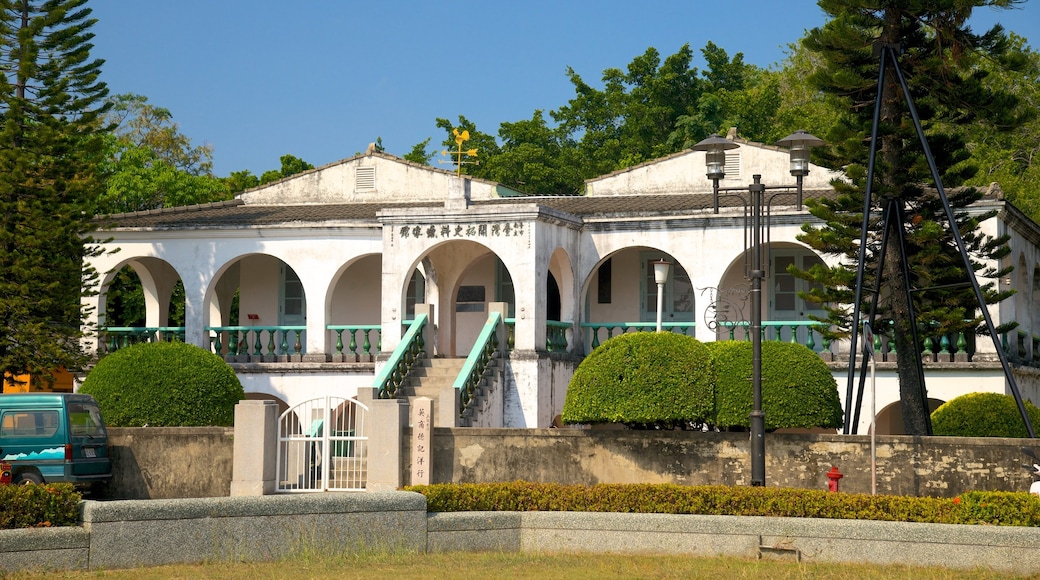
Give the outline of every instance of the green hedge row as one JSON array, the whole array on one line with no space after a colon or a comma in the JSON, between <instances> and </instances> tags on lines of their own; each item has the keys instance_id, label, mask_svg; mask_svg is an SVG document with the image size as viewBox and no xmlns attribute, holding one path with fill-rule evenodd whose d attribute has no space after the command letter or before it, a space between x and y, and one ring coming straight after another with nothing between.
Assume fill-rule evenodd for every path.
<instances>
[{"instance_id":1,"label":"green hedge row","mask_svg":"<svg viewBox=\"0 0 1040 580\"><path fill-rule=\"evenodd\" d=\"M486 511L562 511L796 517L1014 526L1040 526L1040 497L1023 492L967 492L953 499L924 497L836 493L819 490L788 488L724 486L684 486L669 484L601 484L590 486L519 482L475 484L442 484L405 487L427 497L429 512Z\"/></svg>"},{"instance_id":2,"label":"green hedge row","mask_svg":"<svg viewBox=\"0 0 1040 580\"><path fill-rule=\"evenodd\" d=\"M79 518L79 505L82 498L81 494L76 492L72 484L64 483L54 483L42 485L0 485L0 529L61 526L70 526L77 525Z\"/></svg>"},{"instance_id":3,"label":"green hedge row","mask_svg":"<svg viewBox=\"0 0 1040 580\"><path fill-rule=\"evenodd\" d=\"M623 423L632 428L717 428L722 430L747 429L752 405L753 352L751 343L744 341L720 341L705 343L681 334L640 332L619 335L604 342L585 358L577 368L568 387L562 414L563 423L572 424ZM838 428L844 423L835 379L826 364L817 353L799 344L768 341L762 343L762 406L768 431L783 428Z\"/></svg>"}]
</instances>

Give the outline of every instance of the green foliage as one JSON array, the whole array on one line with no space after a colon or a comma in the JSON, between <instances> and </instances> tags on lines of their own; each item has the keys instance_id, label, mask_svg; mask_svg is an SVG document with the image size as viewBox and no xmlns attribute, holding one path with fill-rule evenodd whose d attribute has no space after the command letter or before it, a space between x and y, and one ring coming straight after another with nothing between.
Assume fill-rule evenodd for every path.
<instances>
[{"instance_id":1,"label":"green foliage","mask_svg":"<svg viewBox=\"0 0 1040 580\"><path fill-rule=\"evenodd\" d=\"M148 147L135 145L121 140L112 142L113 159L105 193L99 198L98 213L119 213L214 202L230 198L230 191L225 181L208 174L197 175L176 167Z\"/></svg>"},{"instance_id":2,"label":"green foliage","mask_svg":"<svg viewBox=\"0 0 1040 580\"><path fill-rule=\"evenodd\" d=\"M724 515L772 517L800 517L961 524L974 524L1034 527L1040 525L1040 497L1023 492L968 492L954 499L926 497L836 493L819 490L788 488L728 486L683 486L671 484L600 484L591 486L517 481L506 483L471 484L442 484L406 487L405 490L421 493L427 498L428 512L491 511L558 511Z\"/></svg>"},{"instance_id":3,"label":"green foliage","mask_svg":"<svg viewBox=\"0 0 1040 580\"><path fill-rule=\"evenodd\" d=\"M90 59L92 18L84 0L55 0L47 2L6 2L0 5L0 67L5 71L0 84L0 294L0 372L46 374L59 367L80 369L87 360L80 346L82 322L87 313L82 300L83 288L91 288L97 274L84 261L99 252L90 236L94 202L102 188L99 173L104 157L104 129L101 122L107 88L99 79L102 61Z\"/></svg>"},{"instance_id":4,"label":"green foliage","mask_svg":"<svg viewBox=\"0 0 1040 580\"><path fill-rule=\"evenodd\" d=\"M568 387L562 417L564 423L624 423L632 425L681 426L711 423L714 417L715 369L707 347L695 339L675 333L638 332L617 336L603 343L585 358L576 370Z\"/></svg>"},{"instance_id":5,"label":"green foliage","mask_svg":"<svg viewBox=\"0 0 1040 580\"><path fill-rule=\"evenodd\" d=\"M814 352L800 344L765 340L762 344L762 407L765 414L765 427L770 430L782 428L842 427L842 414L836 382L825 362ZM749 416L752 409L752 343L744 341L717 341L706 344L715 362L717 375L716 396L716 426L723 428L736 427L749 427Z\"/></svg>"},{"instance_id":6,"label":"green foliage","mask_svg":"<svg viewBox=\"0 0 1040 580\"><path fill-rule=\"evenodd\" d=\"M305 161L290 154L287 154L280 157L280 169L266 171L259 177L259 185L263 185L315 168Z\"/></svg>"},{"instance_id":7,"label":"green foliage","mask_svg":"<svg viewBox=\"0 0 1040 580\"><path fill-rule=\"evenodd\" d=\"M1015 399L1012 395L979 392L971 393L954 398L937 408L931 415L933 434L939 436L1027 438L1029 436ZM1024 401L1027 413L1034 428L1040 428L1040 409L1028 401Z\"/></svg>"},{"instance_id":8,"label":"green foliage","mask_svg":"<svg viewBox=\"0 0 1040 580\"><path fill-rule=\"evenodd\" d=\"M158 342L140 344L121 349L102 358L88 375L79 391L95 397L108 424L121 427L142 426L231 426L234 419L234 406L244 398L244 391L234 371L218 356L190 344Z\"/></svg>"},{"instance_id":9,"label":"green foliage","mask_svg":"<svg viewBox=\"0 0 1040 580\"><path fill-rule=\"evenodd\" d=\"M42 485L0 485L0 529L12 529L37 527L68 526L77 525L79 517L79 504L82 498L71 483L54 483Z\"/></svg>"}]
</instances>

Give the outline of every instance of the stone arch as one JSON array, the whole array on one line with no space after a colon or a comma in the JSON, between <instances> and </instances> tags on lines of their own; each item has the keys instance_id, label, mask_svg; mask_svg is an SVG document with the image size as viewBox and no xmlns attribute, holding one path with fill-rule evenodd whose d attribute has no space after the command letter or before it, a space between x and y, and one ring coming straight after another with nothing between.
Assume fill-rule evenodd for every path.
<instances>
[{"instance_id":1,"label":"stone arch","mask_svg":"<svg viewBox=\"0 0 1040 580\"><path fill-rule=\"evenodd\" d=\"M129 269L136 278L143 291L146 311L143 326L149 327L168 326L170 308L173 306L170 301L176 287L181 282L181 277L174 267L168 262L159 258L143 256L124 260L102 276L98 314L100 326L107 326L108 293L122 270Z\"/></svg>"},{"instance_id":2,"label":"stone arch","mask_svg":"<svg viewBox=\"0 0 1040 580\"><path fill-rule=\"evenodd\" d=\"M408 272L419 270L424 273L428 300L435 305L436 348L439 353L449 356L465 356L487 318L487 303L499 301L507 303L511 316L516 303L513 287L514 274L506 261L484 244L470 240L448 240L432 246L408 266ZM406 304L407 279L403 288L397 288L401 312Z\"/></svg>"},{"instance_id":3,"label":"stone arch","mask_svg":"<svg viewBox=\"0 0 1040 580\"><path fill-rule=\"evenodd\" d=\"M689 265L683 263L673 254L656 247L635 245L618 248L602 257L590 270L582 285L581 300L584 306L583 342L587 351L620 332L633 331L648 324L652 325L656 320L656 305L657 287L653 278L652 262L661 259L671 262L668 281L665 286L664 322L688 325L677 330L693 336L693 326L698 318L696 297L689 275Z\"/></svg>"},{"instance_id":4,"label":"stone arch","mask_svg":"<svg viewBox=\"0 0 1040 580\"><path fill-rule=\"evenodd\" d=\"M766 327L767 338L774 338L779 331L782 340L790 340L790 333L795 333L799 344L809 344L818 349L822 342L817 332L811 342L808 328L800 325L809 324L813 315L822 316L825 312L800 297L799 293L810 290L810 284L787 273L786 268L791 265L803 270L825 262L821 256L808 246L791 242L772 242L769 249L769 268L762 284L762 312ZM706 319L710 313L714 313L717 339L744 338L750 315L751 282L746 278L748 266L743 252L736 255L724 272L715 290L713 303L706 306ZM783 321L791 324L776 326Z\"/></svg>"},{"instance_id":5,"label":"stone arch","mask_svg":"<svg viewBox=\"0 0 1040 580\"><path fill-rule=\"evenodd\" d=\"M563 247L557 247L550 257L548 272L552 280L556 283L559 296L559 306L555 313L555 319L551 316L553 309L548 303L547 295L547 310L550 314L547 319L563 321L573 321L575 317L575 282L573 265L569 254Z\"/></svg>"},{"instance_id":6,"label":"stone arch","mask_svg":"<svg viewBox=\"0 0 1040 580\"><path fill-rule=\"evenodd\" d=\"M885 406L882 410L878 412L875 420L877 427L877 434L882 435L906 435L903 423L902 402L897 400ZM929 414L933 412L946 401L929 397L928 402L929 410ZM869 415L866 420L869 422Z\"/></svg>"}]
</instances>

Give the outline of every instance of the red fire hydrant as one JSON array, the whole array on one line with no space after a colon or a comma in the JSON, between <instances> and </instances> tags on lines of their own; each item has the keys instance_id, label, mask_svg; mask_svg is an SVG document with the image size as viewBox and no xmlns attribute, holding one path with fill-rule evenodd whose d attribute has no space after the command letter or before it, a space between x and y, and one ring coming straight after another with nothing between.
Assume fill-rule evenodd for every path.
<instances>
[{"instance_id":1,"label":"red fire hydrant","mask_svg":"<svg viewBox=\"0 0 1040 580\"><path fill-rule=\"evenodd\" d=\"M831 470L825 474L829 478L828 485L828 491L833 492L839 492L839 481L843 476L836 466L832 466Z\"/></svg>"}]
</instances>

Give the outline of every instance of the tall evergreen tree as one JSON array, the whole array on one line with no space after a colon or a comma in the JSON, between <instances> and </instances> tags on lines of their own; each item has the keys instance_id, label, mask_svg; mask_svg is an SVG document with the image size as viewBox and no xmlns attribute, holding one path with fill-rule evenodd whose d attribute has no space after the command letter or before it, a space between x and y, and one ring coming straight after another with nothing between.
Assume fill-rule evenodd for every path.
<instances>
[{"instance_id":1,"label":"tall evergreen tree","mask_svg":"<svg viewBox=\"0 0 1040 580\"><path fill-rule=\"evenodd\" d=\"M845 258L841 266L831 269L821 267L797 274L821 285L807 298L828 306L831 322L849 330L855 283L870 139L878 87L879 59L874 46L898 46L900 66L925 129L944 188L951 188L950 202L977 272L991 279L1003 273L997 269L982 269L980 258L999 259L1007 253L1006 239L992 239L977 232L978 224L989 217L966 210L982 194L971 188L955 189L975 172L960 135L942 128L980 121L999 131L1019 126L1013 96L984 81L984 72L969 65L978 54L1003 66L1016 66L1005 33L999 26L979 36L966 25L974 7L1008 7L1016 0L952 0L938 3L927 0L819 0L819 5L833 18L822 27L811 31L803 41L808 49L820 55L821 65L810 79L821 90L842 100L852 114L841 118L825 138L830 144L826 165L844 167L848 182L836 184L836 198L811 202L810 211L827 223L821 227L806 226L801 239L820 251ZM878 274L883 282L878 305L883 328L890 327L896 350L904 426L908 434L927 434L929 421L924 385L916 370L922 345L912 342L911 306L916 314L921 339L962 330L983 331L975 298L940 201L931 191L932 178L894 67L888 66L881 85L877 154L872 196L876 206L894 208L881 272L876 268L885 219L873 221L868 239L865 286L871 289ZM987 302L995 302L1007 296L989 283L983 286ZM864 293L863 313L869 312L874 297ZM898 236L905 236L905 256ZM903 263L908 265L909 276L904 276Z\"/></svg>"},{"instance_id":2,"label":"tall evergreen tree","mask_svg":"<svg viewBox=\"0 0 1040 580\"><path fill-rule=\"evenodd\" d=\"M78 369L86 360L80 345L81 325L85 313L81 300L82 288L91 286L94 273L84 267L84 258L96 250L89 236L95 200L102 189L97 175L105 152L100 116L104 112L105 84L98 80L102 61L90 59L93 20L84 0L0 0L0 149L0 305L0 371L14 374L29 372L45 376L59 367Z\"/></svg>"}]
</instances>

